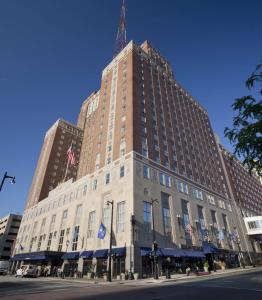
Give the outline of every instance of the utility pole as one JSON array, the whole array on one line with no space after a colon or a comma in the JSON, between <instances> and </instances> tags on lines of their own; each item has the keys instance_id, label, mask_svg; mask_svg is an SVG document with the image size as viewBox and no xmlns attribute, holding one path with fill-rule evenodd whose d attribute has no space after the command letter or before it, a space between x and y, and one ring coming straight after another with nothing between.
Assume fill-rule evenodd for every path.
<instances>
[{"instance_id":1,"label":"utility pole","mask_svg":"<svg viewBox=\"0 0 262 300\"><path fill-rule=\"evenodd\" d=\"M112 281L111 270L112 253L112 245L113 229L113 214L114 204L113 200L111 201L107 201L107 205L111 204L111 219L110 236L110 240L108 256L109 260L108 265L108 274L107 281L110 282Z\"/></svg>"}]
</instances>

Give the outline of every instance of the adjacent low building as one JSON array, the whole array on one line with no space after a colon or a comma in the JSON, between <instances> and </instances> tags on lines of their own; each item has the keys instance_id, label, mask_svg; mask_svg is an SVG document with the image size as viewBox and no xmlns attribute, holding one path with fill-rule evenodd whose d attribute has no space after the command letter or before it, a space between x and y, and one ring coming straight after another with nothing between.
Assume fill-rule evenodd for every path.
<instances>
[{"instance_id":1,"label":"adjacent low building","mask_svg":"<svg viewBox=\"0 0 262 300\"><path fill-rule=\"evenodd\" d=\"M22 216L20 215L14 214L10 214L0 219L0 259L3 260L9 260L12 255L12 252L14 248L16 239L19 229L22 218Z\"/></svg>"}]
</instances>

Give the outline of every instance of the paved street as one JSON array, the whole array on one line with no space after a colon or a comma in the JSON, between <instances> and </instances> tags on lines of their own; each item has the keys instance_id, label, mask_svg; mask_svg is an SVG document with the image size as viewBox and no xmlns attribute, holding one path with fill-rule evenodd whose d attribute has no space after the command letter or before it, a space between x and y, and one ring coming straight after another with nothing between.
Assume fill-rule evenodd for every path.
<instances>
[{"instance_id":1,"label":"paved street","mask_svg":"<svg viewBox=\"0 0 262 300\"><path fill-rule=\"evenodd\" d=\"M115 299L134 300L167 300L171 299L188 300L198 298L202 300L211 300L225 299L235 300L247 299L249 300L262 298L262 268L230 274L217 275L208 277L192 277L177 281L167 281L157 283L153 281L135 281L107 283L99 283L72 281L48 278L33 279L28 278L0 277L0 299L30 300L35 299L39 300L43 299L47 300L54 299L72 299L76 300L89 299L93 299L97 300L104 299L110 300Z\"/></svg>"}]
</instances>

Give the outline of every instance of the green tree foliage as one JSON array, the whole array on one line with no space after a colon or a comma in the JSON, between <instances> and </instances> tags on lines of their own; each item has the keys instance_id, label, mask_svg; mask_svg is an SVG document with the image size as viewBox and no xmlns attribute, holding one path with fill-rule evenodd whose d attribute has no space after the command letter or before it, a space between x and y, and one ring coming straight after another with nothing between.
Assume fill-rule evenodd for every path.
<instances>
[{"instance_id":1,"label":"green tree foliage","mask_svg":"<svg viewBox=\"0 0 262 300\"><path fill-rule=\"evenodd\" d=\"M225 135L233 145L235 148L234 154L242 160L243 164L247 166L250 173L255 170L262 177L262 102L261 98L262 94L262 63L257 66L255 70L247 80L246 82L246 86L249 90L253 89L256 96L250 95L235 99L234 103L231 105L237 114L233 120L233 129L226 127L224 131ZM259 90L256 90L257 86Z\"/></svg>"}]
</instances>

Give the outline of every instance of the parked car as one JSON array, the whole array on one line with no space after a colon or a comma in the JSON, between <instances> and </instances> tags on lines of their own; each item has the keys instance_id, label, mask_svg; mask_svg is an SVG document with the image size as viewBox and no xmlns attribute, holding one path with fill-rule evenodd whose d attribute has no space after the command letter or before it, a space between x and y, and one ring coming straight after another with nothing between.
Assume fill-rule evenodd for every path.
<instances>
[{"instance_id":1,"label":"parked car","mask_svg":"<svg viewBox=\"0 0 262 300\"><path fill-rule=\"evenodd\" d=\"M37 267L33 265L22 265L21 267L22 273L22 277L35 277L36 279L37 275Z\"/></svg>"},{"instance_id":2,"label":"parked car","mask_svg":"<svg viewBox=\"0 0 262 300\"><path fill-rule=\"evenodd\" d=\"M7 275L8 271L9 263L9 261L0 261L0 275Z\"/></svg>"}]
</instances>

